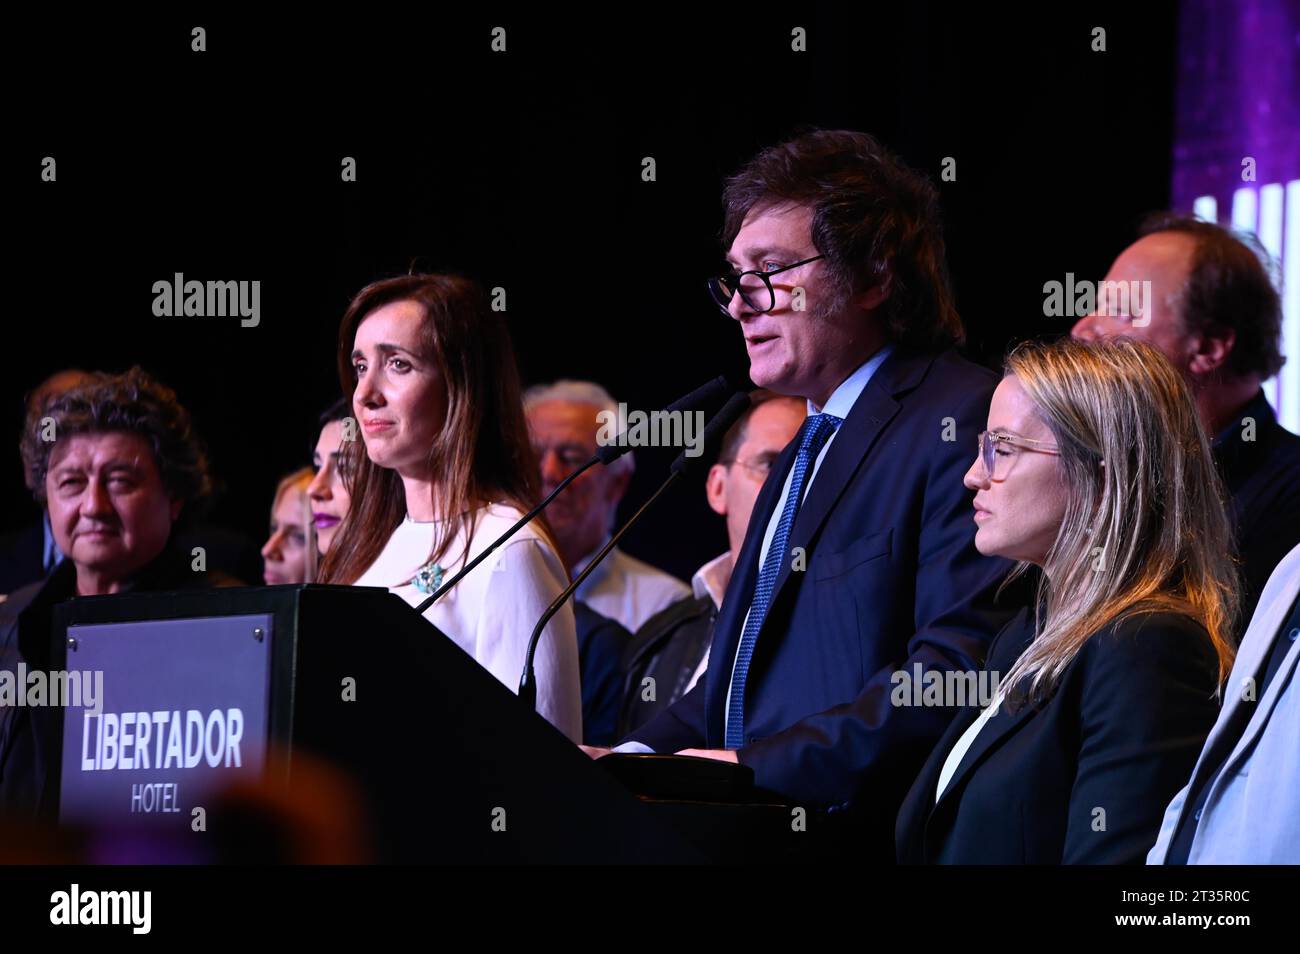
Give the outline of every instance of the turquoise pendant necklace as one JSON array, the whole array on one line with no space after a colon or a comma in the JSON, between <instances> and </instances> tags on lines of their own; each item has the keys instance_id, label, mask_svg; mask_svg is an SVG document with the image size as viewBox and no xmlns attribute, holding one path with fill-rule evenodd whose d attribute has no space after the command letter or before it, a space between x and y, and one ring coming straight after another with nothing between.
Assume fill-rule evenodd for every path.
<instances>
[{"instance_id":1,"label":"turquoise pendant necklace","mask_svg":"<svg viewBox=\"0 0 1300 954\"><path fill-rule=\"evenodd\" d=\"M419 592L426 594L432 594L441 586L443 579L443 569L438 563L431 559L417 570L411 581ZM404 519L406 523L414 523L408 512Z\"/></svg>"},{"instance_id":2,"label":"turquoise pendant necklace","mask_svg":"<svg viewBox=\"0 0 1300 954\"><path fill-rule=\"evenodd\" d=\"M443 578L443 568L437 563L431 560L416 571L413 582L418 591L425 594L432 594L441 586Z\"/></svg>"}]
</instances>

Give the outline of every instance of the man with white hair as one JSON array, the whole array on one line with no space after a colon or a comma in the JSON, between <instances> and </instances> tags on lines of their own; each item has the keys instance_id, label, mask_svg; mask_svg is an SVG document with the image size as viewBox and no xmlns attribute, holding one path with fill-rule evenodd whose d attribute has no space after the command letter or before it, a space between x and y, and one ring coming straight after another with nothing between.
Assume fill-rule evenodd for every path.
<instances>
[{"instance_id":1,"label":"man with white hair","mask_svg":"<svg viewBox=\"0 0 1300 954\"><path fill-rule=\"evenodd\" d=\"M604 388L590 381L560 380L552 384L535 386L525 391L524 402L533 442L539 458L544 494L548 493L596 452L601 411L617 413L618 405ZM617 508L629 484L634 466L630 452L608 466L594 466L573 482L549 507L546 514L561 554L572 575L577 576L609 538ZM691 594L685 583L615 547L576 591L577 599L633 631L662 609Z\"/></svg>"}]
</instances>

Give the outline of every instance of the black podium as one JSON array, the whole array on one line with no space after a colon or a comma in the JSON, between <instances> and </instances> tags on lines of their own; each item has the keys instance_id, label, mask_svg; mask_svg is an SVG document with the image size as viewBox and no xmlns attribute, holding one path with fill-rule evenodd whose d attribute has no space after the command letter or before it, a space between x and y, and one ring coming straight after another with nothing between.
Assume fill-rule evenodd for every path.
<instances>
[{"instance_id":1,"label":"black podium","mask_svg":"<svg viewBox=\"0 0 1300 954\"><path fill-rule=\"evenodd\" d=\"M304 585L80 598L55 610L53 668L104 673L98 714L74 706L61 713L55 730L64 747L49 788L59 794L59 819L66 826L164 831L172 841L188 837L201 813L207 826L225 824L205 814L227 780L277 775L290 787L311 784L301 767L325 763L350 779L361 793L367 832L376 861L456 863L671 863L707 860L689 838L585 755L406 603L383 589Z\"/></svg>"}]
</instances>

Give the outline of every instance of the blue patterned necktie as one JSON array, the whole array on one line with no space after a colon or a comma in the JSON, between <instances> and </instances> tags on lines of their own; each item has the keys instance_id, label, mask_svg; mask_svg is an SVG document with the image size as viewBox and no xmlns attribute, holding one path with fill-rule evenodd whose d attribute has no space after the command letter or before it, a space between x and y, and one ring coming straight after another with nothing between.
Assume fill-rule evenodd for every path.
<instances>
[{"instance_id":1,"label":"blue patterned necktie","mask_svg":"<svg viewBox=\"0 0 1300 954\"><path fill-rule=\"evenodd\" d=\"M758 578L738 649L732 676L726 724L725 745L729 750L743 746L743 725L745 684L754 646L770 605L783 560L785 559L790 530L799 507L807 476L820 451L843 419L823 413L807 418L801 430L799 446L793 469L789 492L786 497L781 515Z\"/></svg>"}]
</instances>

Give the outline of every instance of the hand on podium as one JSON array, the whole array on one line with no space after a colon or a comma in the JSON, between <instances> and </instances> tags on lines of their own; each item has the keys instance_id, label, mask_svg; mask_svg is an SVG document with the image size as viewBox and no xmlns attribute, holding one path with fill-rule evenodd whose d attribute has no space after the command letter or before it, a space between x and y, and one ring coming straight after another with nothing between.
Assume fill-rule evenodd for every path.
<instances>
[{"instance_id":1,"label":"hand on podium","mask_svg":"<svg viewBox=\"0 0 1300 954\"><path fill-rule=\"evenodd\" d=\"M736 750L722 749L700 749L690 748L677 751L677 755L711 759L733 763L738 763Z\"/></svg>"},{"instance_id":2,"label":"hand on podium","mask_svg":"<svg viewBox=\"0 0 1300 954\"><path fill-rule=\"evenodd\" d=\"M701 758L706 758L733 763L738 763L736 750L720 749L700 749L690 748L677 751L677 755ZM612 748L589 746L579 744L578 748L593 759L598 759L612 753Z\"/></svg>"}]
</instances>

